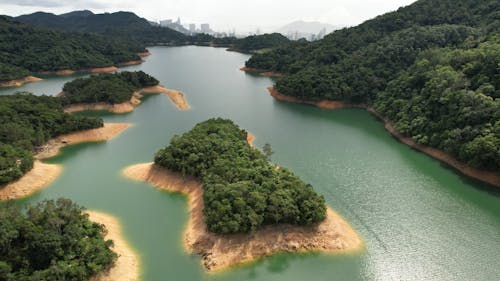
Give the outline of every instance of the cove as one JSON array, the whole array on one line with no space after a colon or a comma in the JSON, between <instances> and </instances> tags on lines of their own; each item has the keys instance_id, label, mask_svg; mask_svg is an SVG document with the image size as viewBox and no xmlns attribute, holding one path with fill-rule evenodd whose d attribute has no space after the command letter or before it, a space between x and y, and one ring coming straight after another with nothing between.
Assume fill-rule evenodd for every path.
<instances>
[{"instance_id":1,"label":"cove","mask_svg":"<svg viewBox=\"0 0 500 281\"><path fill-rule=\"evenodd\" d=\"M104 143L82 144L64 148L60 155L46 162L62 164L65 170L52 185L28 198L19 200L19 204L33 203L47 198L66 197L90 209L109 213L121 221L125 237L140 256L142 280L321 280L496 280L500 274L497 260L500 253L500 192L468 179L447 168L437 161L398 142L385 131L383 124L361 109L323 110L309 106L279 102L270 97L266 88L273 84L270 78L246 74L239 70L249 56L223 50L221 48L191 47L152 47L145 63L124 68L124 70L142 70L158 78L164 86L183 91L192 109L188 111L178 111L165 95L148 96L134 112L116 115L102 112L83 113L103 116L105 122L135 124L116 138ZM359 232L365 241L366 249L357 253L333 255L317 254L280 254L257 262L214 274L205 273L197 256L185 253L182 247L182 232L187 221L186 200L184 196L158 190L148 184L129 180L121 176L121 170L129 165L151 161L153 153L167 144L172 136L188 130L197 123L212 117L230 118L256 136L255 145L260 147L269 142L274 149L273 160L291 169L324 196L327 202ZM39 94L58 94L65 82L82 75L59 77L42 77L43 81L27 84L18 88L0 89L0 95L26 90Z\"/></svg>"}]
</instances>

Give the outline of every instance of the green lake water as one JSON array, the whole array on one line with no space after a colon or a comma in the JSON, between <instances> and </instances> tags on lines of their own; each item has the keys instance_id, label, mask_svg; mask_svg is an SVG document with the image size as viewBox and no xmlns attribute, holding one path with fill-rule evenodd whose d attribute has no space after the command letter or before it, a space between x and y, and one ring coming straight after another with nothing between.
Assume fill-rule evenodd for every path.
<instances>
[{"instance_id":1,"label":"green lake water","mask_svg":"<svg viewBox=\"0 0 500 281\"><path fill-rule=\"evenodd\" d=\"M20 204L33 203L48 198L67 197L90 209L110 213L121 221L126 238L140 256L142 280L167 280L178 281L217 280L316 281L329 280L500 280L500 191L470 180L445 167L437 161L398 142L385 131L382 124L365 111L354 109L330 111L303 105L278 102L269 96L266 89L273 82L268 78L250 75L239 70L248 56L219 48L191 47L150 47L151 56L141 65L122 68L126 70L142 70L156 77L167 87L184 91L192 110L178 111L165 95L148 96L133 113L117 115L100 112L90 114L103 116L106 122L131 122L134 126L108 142L69 146L58 156L46 162L63 164L64 172L52 185L28 198L19 200ZM219 273L206 273L201 266L199 257L186 253L182 248L182 232L187 220L186 197L158 190L146 183L131 181L121 175L121 169L133 164L152 161L153 154L168 143L173 135L183 133L197 123L212 117L229 118L255 135L258 148L269 142L274 149L273 161L292 170L325 196L327 203L350 222L365 240L366 249L358 253L333 255L319 254L281 254ZM53 77L18 88L0 90L0 95L24 90L39 94L55 94L61 91L63 83L79 76Z\"/></svg>"}]
</instances>

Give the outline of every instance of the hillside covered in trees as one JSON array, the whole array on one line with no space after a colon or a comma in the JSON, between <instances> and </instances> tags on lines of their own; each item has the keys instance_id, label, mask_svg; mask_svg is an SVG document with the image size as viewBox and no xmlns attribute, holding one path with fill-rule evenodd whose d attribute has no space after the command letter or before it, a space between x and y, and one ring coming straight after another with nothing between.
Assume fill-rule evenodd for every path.
<instances>
[{"instance_id":1,"label":"hillside covered in trees","mask_svg":"<svg viewBox=\"0 0 500 281\"><path fill-rule=\"evenodd\" d=\"M129 101L136 90L146 87L158 85L159 81L153 77L141 71L132 72L124 71L116 73L103 73L84 78L79 78L66 83L63 88L64 95L61 98L64 105L83 103L94 103L103 102L113 104Z\"/></svg>"},{"instance_id":2,"label":"hillside covered in trees","mask_svg":"<svg viewBox=\"0 0 500 281\"><path fill-rule=\"evenodd\" d=\"M280 33L272 33L270 34L254 35L239 39L234 41L231 46L231 50L242 52L251 53L257 52L263 50L279 47L289 44L291 41Z\"/></svg>"},{"instance_id":3,"label":"hillside covered in trees","mask_svg":"<svg viewBox=\"0 0 500 281\"><path fill-rule=\"evenodd\" d=\"M118 38L107 38L101 35L85 33L53 30L34 27L18 22L7 16L0 16L0 55L2 59L0 63L0 82L22 78L34 72L55 71L67 69L78 70L91 68L112 66L122 62L140 59L136 52L144 51L142 45L125 41Z\"/></svg>"},{"instance_id":4,"label":"hillside covered in trees","mask_svg":"<svg viewBox=\"0 0 500 281\"><path fill-rule=\"evenodd\" d=\"M493 0L480 1L476 0L443 1L421 0L411 5L365 22L358 26L336 31L317 42L299 42L261 54L256 54L245 63L247 67L267 69L287 74L274 87L283 94L309 100L338 100L371 105L394 122L396 129L420 143L441 149L474 167L500 172L500 103L498 99L500 92L500 20L498 16L500 2Z\"/></svg>"},{"instance_id":5,"label":"hillside covered in trees","mask_svg":"<svg viewBox=\"0 0 500 281\"><path fill-rule=\"evenodd\" d=\"M50 139L62 134L80 130L95 128L103 126L103 121L99 118L86 117L65 113L60 99L55 97L43 96L37 96L27 93L21 93L16 95L6 96L0 96L0 135L0 186L19 178L33 167L33 154L37 147L45 143Z\"/></svg>"},{"instance_id":6,"label":"hillside covered in trees","mask_svg":"<svg viewBox=\"0 0 500 281\"><path fill-rule=\"evenodd\" d=\"M110 240L104 240L105 230L102 225L89 221L88 216L82 212L83 208L66 199L59 199L55 201L44 201L34 206L30 206L22 209L13 204L0 204L0 280L87 280L91 277L110 268L118 256L109 249L114 243Z\"/></svg>"},{"instance_id":7,"label":"hillside covered in trees","mask_svg":"<svg viewBox=\"0 0 500 281\"><path fill-rule=\"evenodd\" d=\"M203 182L204 196L204 211L205 221L210 231L218 233L232 233L253 231L264 225L284 223L299 225L307 225L324 220L326 216L326 205L323 197L315 193L311 185L305 183L290 171L284 168L278 169L272 164L268 162L268 158L258 150L248 145L246 141L247 133L229 120L221 119L210 119L195 126L192 130L172 139L170 145L157 152L155 156L155 163L171 170L200 178Z\"/></svg>"},{"instance_id":8,"label":"hillside covered in trees","mask_svg":"<svg viewBox=\"0 0 500 281\"><path fill-rule=\"evenodd\" d=\"M51 13L39 12L27 15L23 15L15 18L16 20L37 26L62 30L101 34L108 38L112 38L139 43L143 45L152 45L160 43L167 43L178 44L189 40L189 36L169 28L151 25L146 19L142 18L131 12L122 12L95 14L89 11L77 11L61 15L56 15Z\"/></svg>"}]
</instances>

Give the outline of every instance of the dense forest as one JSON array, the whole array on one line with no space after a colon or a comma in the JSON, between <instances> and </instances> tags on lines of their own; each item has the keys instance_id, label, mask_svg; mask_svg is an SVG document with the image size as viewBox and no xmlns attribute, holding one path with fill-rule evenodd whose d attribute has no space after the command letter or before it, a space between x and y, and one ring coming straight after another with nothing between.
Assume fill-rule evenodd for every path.
<instances>
[{"instance_id":1,"label":"dense forest","mask_svg":"<svg viewBox=\"0 0 500 281\"><path fill-rule=\"evenodd\" d=\"M340 100L371 105L394 122L398 130L418 142L445 150L473 167L500 172L500 105L498 99L500 88L500 47L499 43L500 23L498 16L500 2L496 0L473 0L445 1L421 0L411 5L372 19L357 26L336 31L317 42L297 42L265 53L253 55L246 63L247 67L260 68L285 73L285 77L277 81L275 88L283 94L310 100Z\"/></svg>"},{"instance_id":2,"label":"dense forest","mask_svg":"<svg viewBox=\"0 0 500 281\"><path fill-rule=\"evenodd\" d=\"M19 94L8 96L0 96L0 135L0 185L5 184L20 177L32 168L33 164L33 154L38 146L40 146L56 136L74 131L102 127L103 121L99 118L94 118L72 115L65 113L60 99L55 97L43 96L37 96L27 93L19 93Z\"/></svg>"},{"instance_id":3,"label":"dense forest","mask_svg":"<svg viewBox=\"0 0 500 281\"><path fill-rule=\"evenodd\" d=\"M246 143L247 132L241 129L230 120L218 119L210 119L195 126L192 130L172 139L170 145L157 152L155 156L155 163L171 170L200 178L203 182L204 196L204 214L209 230L218 233L232 233L253 231L264 225L283 223L287 223L299 225L307 225L324 220L326 213L326 205L323 197L315 193L311 185L305 183L290 171L283 168L278 169L268 161L270 148L266 148L266 155Z\"/></svg>"},{"instance_id":4,"label":"dense forest","mask_svg":"<svg viewBox=\"0 0 500 281\"><path fill-rule=\"evenodd\" d=\"M52 30L33 27L22 23L17 22L6 16L0 16L0 55L3 59L0 63L0 82L22 78L33 72L52 71L67 69L78 70L90 68L111 66L121 62L140 59L136 52L144 51L142 45L121 40L117 38L107 38L101 35L85 33Z\"/></svg>"},{"instance_id":5,"label":"dense forest","mask_svg":"<svg viewBox=\"0 0 500 281\"><path fill-rule=\"evenodd\" d=\"M39 12L27 15L16 17L16 20L33 25L49 28L64 30L93 33L101 34L109 38L120 39L124 41L131 41L139 43L143 45L152 45L160 43L168 43L177 44L189 41L189 36L168 28L151 25L146 19L139 17L133 13L129 12L123 12L95 14L89 11L76 11L76 12L60 15L56 15L49 13Z\"/></svg>"},{"instance_id":6,"label":"dense forest","mask_svg":"<svg viewBox=\"0 0 500 281\"><path fill-rule=\"evenodd\" d=\"M110 268L118 256L109 249L113 244L113 240L103 240L106 230L102 225L89 221L88 216L83 213L83 208L66 199L59 199L55 201L44 201L34 206L30 206L22 209L13 204L0 204L0 280L10 281L19 280L87 280L91 277Z\"/></svg>"},{"instance_id":7,"label":"dense forest","mask_svg":"<svg viewBox=\"0 0 500 281\"><path fill-rule=\"evenodd\" d=\"M129 101L136 90L146 87L158 85L159 81L153 77L141 71L132 72L122 71L124 72L112 73L103 73L84 78L79 78L66 83L63 87L64 95L61 97L63 104L93 103L102 102L113 104Z\"/></svg>"},{"instance_id":8,"label":"dense forest","mask_svg":"<svg viewBox=\"0 0 500 281\"><path fill-rule=\"evenodd\" d=\"M289 44L290 40L284 36L279 33L272 33L270 34L254 35L239 39L236 40L232 43L231 50L243 52L252 53L264 50L283 46Z\"/></svg>"}]
</instances>

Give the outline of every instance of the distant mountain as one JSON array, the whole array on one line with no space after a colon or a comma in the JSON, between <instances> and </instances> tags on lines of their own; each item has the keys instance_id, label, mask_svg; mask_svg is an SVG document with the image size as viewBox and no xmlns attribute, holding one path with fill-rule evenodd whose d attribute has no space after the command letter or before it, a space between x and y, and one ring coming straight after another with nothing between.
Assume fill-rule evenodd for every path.
<instances>
[{"instance_id":1,"label":"distant mountain","mask_svg":"<svg viewBox=\"0 0 500 281\"><path fill-rule=\"evenodd\" d=\"M74 17L85 17L89 16L94 15L94 13L88 10L82 10L80 11L75 11L59 15L61 17L67 18Z\"/></svg>"},{"instance_id":2,"label":"distant mountain","mask_svg":"<svg viewBox=\"0 0 500 281\"><path fill-rule=\"evenodd\" d=\"M300 20L288 24L275 31L286 36L289 36L294 34L311 35L313 34L316 35L320 33L327 34L339 28L339 27L329 24L314 21L310 22Z\"/></svg>"},{"instance_id":3,"label":"distant mountain","mask_svg":"<svg viewBox=\"0 0 500 281\"><path fill-rule=\"evenodd\" d=\"M85 32L98 33L106 36L110 36L126 40L134 40L142 44L171 43L182 42L187 39L185 35L177 31L164 27L152 26L146 19L142 18L131 12L119 12L113 13L95 14L87 10L82 11L76 11L60 15L55 15L50 13L38 12L32 14L19 16L16 20L39 27Z\"/></svg>"}]
</instances>

